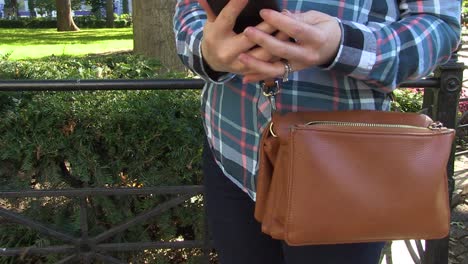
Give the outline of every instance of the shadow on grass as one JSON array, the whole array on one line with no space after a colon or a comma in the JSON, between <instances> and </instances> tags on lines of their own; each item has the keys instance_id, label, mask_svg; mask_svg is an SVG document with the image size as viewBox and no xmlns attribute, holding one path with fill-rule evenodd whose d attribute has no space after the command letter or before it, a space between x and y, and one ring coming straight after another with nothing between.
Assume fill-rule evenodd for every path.
<instances>
[{"instance_id":1,"label":"shadow on grass","mask_svg":"<svg viewBox=\"0 0 468 264\"><path fill-rule=\"evenodd\" d=\"M30 45L42 45L65 44L88 44L102 41L119 40L126 40L133 39L133 35L132 30L128 28L122 29L110 29L102 30L104 29L92 30L86 29L81 31L73 32L58 32L53 29L36 29L30 30L22 29L18 30L12 29L0 29L0 43L3 45L19 45L23 46Z\"/></svg>"}]
</instances>

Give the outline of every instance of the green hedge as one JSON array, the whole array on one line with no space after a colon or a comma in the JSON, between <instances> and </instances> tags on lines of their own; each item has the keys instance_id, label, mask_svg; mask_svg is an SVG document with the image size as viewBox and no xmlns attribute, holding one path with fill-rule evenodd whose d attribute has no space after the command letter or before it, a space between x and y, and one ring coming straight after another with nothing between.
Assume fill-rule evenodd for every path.
<instances>
[{"instance_id":1,"label":"green hedge","mask_svg":"<svg viewBox=\"0 0 468 264\"><path fill-rule=\"evenodd\" d=\"M417 112L422 110L423 99L424 93L424 89L416 88L404 88L400 89L397 89L393 92L395 96L395 102L393 102L393 106L404 112Z\"/></svg>"},{"instance_id":2,"label":"green hedge","mask_svg":"<svg viewBox=\"0 0 468 264\"><path fill-rule=\"evenodd\" d=\"M0 19L0 28L57 28L57 22L55 19L43 18L21 18L19 19L10 20L6 19ZM83 16L81 17L75 17L74 21L78 27L83 28L106 28L106 20L92 16ZM127 18L119 18L114 21L114 27L117 28L129 27L132 26L132 20Z\"/></svg>"},{"instance_id":3,"label":"green hedge","mask_svg":"<svg viewBox=\"0 0 468 264\"><path fill-rule=\"evenodd\" d=\"M200 163L202 138L203 134L199 114L199 91L100 91L96 92L29 92L2 94L0 114L0 185L2 190L96 187L139 187L201 184ZM94 78L98 75L102 78L164 78L182 75L169 74L159 75L161 64L137 56L124 55L118 56L76 58L52 57L33 62L0 60L0 79L47 79ZM203 233L202 220L202 199L198 197L148 222L132 228L106 242L173 241L177 239L200 239ZM90 232L93 237L103 231L167 200L168 196L142 196L102 197L96 196L88 200ZM80 232L78 206L75 200L66 198L42 199L0 200L0 205L15 207L24 214L38 221L51 224L66 232L78 236ZM0 247L24 247L34 245L54 245L58 242L28 229L12 224L1 224L0 229ZM189 250L161 251L152 250L129 255L117 255L127 262L140 263L198 263L199 250ZM55 263L60 256L32 257L20 258L0 258L0 263ZM186 260L186 254L195 256Z\"/></svg>"}]
</instances>

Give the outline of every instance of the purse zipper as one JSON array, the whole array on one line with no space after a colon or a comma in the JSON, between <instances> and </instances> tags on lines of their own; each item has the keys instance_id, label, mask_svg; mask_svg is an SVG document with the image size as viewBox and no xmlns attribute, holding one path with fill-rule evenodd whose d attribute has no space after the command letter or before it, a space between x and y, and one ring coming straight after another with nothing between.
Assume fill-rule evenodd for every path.
<instances>
[{"instance_id":1,"label":"purse zipper","mask_svg":"<svg viewBox=\"0 0 468 264\"><path fill-rule=\"evenodd\" d=\"M440 122L435 122L431 123L428 127L422 127L409 125L395 124L384 124L374 123L352 122L330 121L313 121L306 123L305 126L320 125L346 126L355 127L370 127L393 128L399 128L420 129L425 130L429 129L435 131L447 130L447 128L443 126L444 125Z\"/></svg>"},{"instance_id":2,"label":"purse zipper","mask_svg":"<svg viewBox=\"0 0 468 264\"><path fill-rule=\"evenodd\" d=\"M371 123L355 122L333 121L312 121L305 124L303 126L324 125L344 126L359 127L370 127L393 128L398 128L415 129L437 131L441 132L446 131L449 129L446 127L444 127L442 123L438 121L432 122L429 126L425 127L397 124L387 124ZM271 135L274 137L278 137L273 128L273 122L270 122L269 130Z\"/></svg>"}]
</instances>

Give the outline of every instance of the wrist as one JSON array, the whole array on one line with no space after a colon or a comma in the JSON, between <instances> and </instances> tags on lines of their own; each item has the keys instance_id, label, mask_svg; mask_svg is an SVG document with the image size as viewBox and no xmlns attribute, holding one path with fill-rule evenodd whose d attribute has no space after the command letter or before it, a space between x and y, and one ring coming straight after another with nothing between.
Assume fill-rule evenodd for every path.
<instances>
[{"instance_id":1,"label":"wrist","mask_svg":"<svg viewBox=\"0 0 468 264\"><path fill-rule=\"evenodd\" d=\"M206 73L210 78L214 80L218 80L221 76L223 76L227 74L227 72L215 70L208 62L205 55L203 41L202 42L200 52L201 60L202 58L203 67Z\"/></svg>"},{"instance_id":2,"label":"wrist","mask_svg":"<svg viewBox=\"0 0 468 264\"><path fill-rule=\"evenodd\" d=\"M326 68L330 67L336 60L342 45L343 45L343 31L342 27L341 22L338 18L335 17L336 26L334 32L337 32L334 34L332 34L332 38L329 43L333 43L330 47L328 54L330 54L326 60L327 61L319 66L319 67Z\"/></svg>"}]
</instances>

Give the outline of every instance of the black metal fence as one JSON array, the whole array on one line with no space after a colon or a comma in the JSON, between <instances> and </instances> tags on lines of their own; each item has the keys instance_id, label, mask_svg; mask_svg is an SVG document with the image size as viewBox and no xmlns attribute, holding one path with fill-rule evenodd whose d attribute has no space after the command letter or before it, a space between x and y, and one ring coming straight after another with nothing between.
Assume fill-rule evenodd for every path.
<instances>
[{"instance_id":1,"label":"black metal fence","mask_svg":"<svg viewBox=\"0 0 468 264\"><path fill-rule=\"evenodd\" d=\"M128 188L93 188L58 190L37 190L0 191L0 198L74 197L80 206L80 214L81 236L75 237L33 220L0 206L0 218L33 229L46 236L52 237L63 242L62 246L15 248L0 248L0 256L18 256L30 254L42 255L47 254L66 254L65 258L56 263L93 263L96 259L106 263L124 263L123 261L112 256L111 253L118 252L137 251L145 249L163 249L196 248L203 249L204 255L203 262L210 263L209 254L211 247L208 235L201 241L113 243L103 243L108 239L134 225L142 224L148 219L156 217L165 211L180 204L194 196L203 193L201 186L176 186L172 187ZM202 80L190 79L192 80L182 79L178 80L95 80L39 81L16 80L12 81L0 81L0 92L13 91L64 91L125 90L162 90L201 89L204 84ZM86 201L88 197L99 195L104 196L143 195L150 194L172 194L176 197L158 205L152 209L106 231L91 238L88 232L88 206ZM438 69L433 78L402 84L401 88L425 88L423 107L432 118L443 122L447 127L455 128L457 121L457 106L462 83L462 78L464 67L462 63L453 60ZM422 263L429 264L448 264L448 257L449 237L440 240L426 241L426 248ZM449 177L449 192L453 194L454 186L453 174L454 170L454 153L453 151L447 168Z\"/></svg>"},{"instance_id":2,"label":"black metal fence","mask_svg":"<svg viewBox=\"0 0 468 264\"><path fill-rule=\"evenodd\" d=\"M182 203L194 196L202 193L202 186L175 186L173 187L133 188L99 188L65 189L58 190L3 192L0 193L0 198L29 198L52 197L74 197L78 198L80 209L81 237L74 237L28 218L22 216L9 210L0 207L0 216L8 220L33 229L44 235L52 237L66 243L63 246L15 248L0 248L0 256L18 256L26 254L66 254L70 255L57 263L72 263L79 261L82 263L93 263L93 259L104 261L104 263L126 263L107 254L108 253L134 251L146 249L162 249L169 248L173 249L184 248L201 248L205 249L205 259L208 259L208 252L210 248L209 240L199 241L163 242L107 243L102 242L133 226L144 222L159 215L163 212ZM150 210L137 216L94 237L89 237L88 230L88 204L86 200L91 197L96 196L150 195L158 195L177 194L178 196L161 204Z\"/></svg>"}]
</instances>

